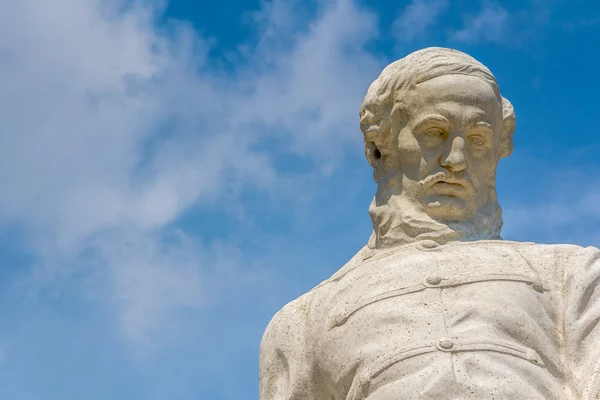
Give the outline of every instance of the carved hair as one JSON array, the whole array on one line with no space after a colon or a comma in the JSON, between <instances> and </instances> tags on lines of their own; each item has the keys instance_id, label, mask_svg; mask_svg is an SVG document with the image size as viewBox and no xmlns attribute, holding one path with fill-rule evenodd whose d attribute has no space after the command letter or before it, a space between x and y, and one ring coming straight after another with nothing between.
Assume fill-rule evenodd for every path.
<instances>
[{"instance_id":1,"label":"carved hair","mask_svg":"<svg viewBox=\"0 0 600 400\"><path fill-rule=\"evenodd\" d=\"M415 88L418 84L442 75L461 74L479 77L488 83L502 102L503 115L504 119L501 146L500 157L506 157L512 153L513 143L512 137L515 127L516 120L513 107L509 101L501 96L496 80L489 69L472 57L460 51L446 48L431 47L414 52L403 58L387 66L376 80L370 85L360 110L360 125L364 136L366 158L373 167L381 156L389 153L394 142L390 136L390 120L392 115L402 110L404 105L403 101L407 92Z\"/></svg>"}]
</instances>

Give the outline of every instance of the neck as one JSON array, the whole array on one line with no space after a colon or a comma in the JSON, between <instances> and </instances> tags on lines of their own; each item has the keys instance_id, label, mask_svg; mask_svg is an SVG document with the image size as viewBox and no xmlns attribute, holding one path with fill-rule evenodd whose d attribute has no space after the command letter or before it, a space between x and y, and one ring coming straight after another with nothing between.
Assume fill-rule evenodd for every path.
<instances>
[{"instance_id":1,"label":"neck","mask_svg":"<svg viewBox=\"0 0 600 400\"><path fill-rule=\"evenodd\" d=\"M372 202L369 211L373 224L374 231L369 240L368 247L375 249L384 249L428 239L442 244L452 241L467 241L491 239L501 239L500 232L502 225L501 209L498 203L495 190L491 189L488 194L487 199L466 221L441 221L435 220L422 210L422 206L416 201L400 194L384 196L379 190Z\"/></svg>"}]
</instances>

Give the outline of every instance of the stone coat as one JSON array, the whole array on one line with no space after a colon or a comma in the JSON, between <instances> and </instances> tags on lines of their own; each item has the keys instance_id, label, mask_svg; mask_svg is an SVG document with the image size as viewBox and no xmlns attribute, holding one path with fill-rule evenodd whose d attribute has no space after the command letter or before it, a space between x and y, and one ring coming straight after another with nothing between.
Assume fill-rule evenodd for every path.
<instances>
[{"instance_id":1,"label":"stone coat","mask_svg":"<svg viewBox=\"0 0 600 400\"><path fill-rule=\"evenodd\" d=\"M600 399L600 250L570 245L545 245L497 240L440 244L427 240L386 250L361 249L341 270L309 292L284 307L269 324L261 345L260 362L260 400L388 400L413 399Z\"/></svg>"}]
</instances>

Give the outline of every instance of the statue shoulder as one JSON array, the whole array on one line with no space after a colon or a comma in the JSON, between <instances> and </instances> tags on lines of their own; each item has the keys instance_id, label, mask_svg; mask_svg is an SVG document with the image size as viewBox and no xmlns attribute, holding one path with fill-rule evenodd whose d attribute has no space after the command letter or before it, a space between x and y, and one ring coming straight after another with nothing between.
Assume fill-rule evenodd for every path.
<instances>
[{"instance_id":1,"label":"statue shoulder","mask_svg":"<svg viewBox=\"0 0 600 400\"><path fill-rule=\"evenodd\" d=\"M267 386L268 377L288 369L292 363L300 368L310 359L309 316L310 301L312 296L310 292L288 303L273 316L264 333L260 344L259 359L261 382L261 386Z\"/></svg>"},{"instance_id":2,"label":"statue shoulder","mask_svg":"<svg viewBox=\"0 0 600 400\"><path fill-rule=\"evenodd\" d=\"M286 337L289 333L304 331L304 327L308 322L312 300L313 292L311 291L291 301L281 308L272 318L267 327L263 336L263 343L272 340L278 341L277 337Z\"/></svg>"},{"instance_id":3,"label":"statue shoulder","mask_svg":"<svg viewBox=\"0 0 600 400\"><path fill-rule=\"evenodd\" d=\"M306 293L288 303L275 314L269 323L263 337L263 342L275 340L274 338L280 336L285 337L290 333L298 334L307 329L310 322L316 315L321 307L320 306L330 293L328 289L338 280L349 272L362 264L364 259L371 252L366 245L360 250L341 268L329 278L323 281Z\"/></svg>"},{"instance_id":4,"label":"statue shoulder","mask_svg":"<svg viewBox=\"0 0 600 400\"><path fill-rule=\"evenodd\" d=\"M263 336L260 346L259 359L259 399L267 400L317 399L321 397L314 394L318 390L312 378L314 353L312 349L313 337L310 332L309 313L312 296L310 292L290 302L277 312L268 325Z\"/></svg>"},{"instance_id":5,"label":"statue shoulder","mask_svg":"<svg viewBox=\"0 0 600 400\"><path fill-rule=\"evenodd\" d=\"M579 245L571 244L545 244L530 242L518 242L506 241L506 243L513 247L518 252L525 256L538 259L551 259L557 261L562 261L567 262L583 253L590 251L599 250L594 247L583 247Z\"/></svg>"},{"instance_id":6,"label":"statue shoulder","mask_svg":"<svg viewBox=\"0 0 600 400\"><path fill-rule=\"evenodd\" d=\"M541 273L545 276L553 276L556 281L563 281L567 275L572 273L581 265L587 265L592 260L596 259L600 253L599 249L595 247L584 247L572 244L541 244L529 242L508 242L508 244L528 262L530 266Z\"/></svg>"}]
</instances>

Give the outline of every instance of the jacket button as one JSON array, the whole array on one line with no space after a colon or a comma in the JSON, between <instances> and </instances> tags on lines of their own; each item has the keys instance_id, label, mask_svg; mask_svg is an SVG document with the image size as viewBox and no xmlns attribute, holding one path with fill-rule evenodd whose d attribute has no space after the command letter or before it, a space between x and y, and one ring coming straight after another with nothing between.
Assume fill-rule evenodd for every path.
<instances>
[{"instance_id":1,"label":"jacket button","mask_svg":"<svg viewBox=\"0 0 600 400\"><path fill-rule=\"evenodd\" d=\"M442 280L441 277L437 276L431 276L427 278L426 277L426 282L431 285L436 285L440 284Z\"/></svg>"},{"instance_id":2,"label":"jacket button","mask_svg":"<svg viewBox=\"0 0 600 400\"><path fill-rule=\"evenodd\" d=\"M422 248L427 249L432 249L438 247L438 243L432 240L423 240L420 244Z\"/></svg>"},{"instance_id":3,"label":"jacket button","mask_svg":"<svg viewBox=\"0 0 600 400\"><path fill-rule=\"evenodd\" d=\"M443 339L438 342L439 346L444 349L451 349L454 345L454 344L451 340L447 339Z\"/></svg>"}]
</instances>

